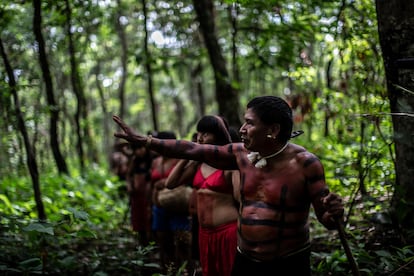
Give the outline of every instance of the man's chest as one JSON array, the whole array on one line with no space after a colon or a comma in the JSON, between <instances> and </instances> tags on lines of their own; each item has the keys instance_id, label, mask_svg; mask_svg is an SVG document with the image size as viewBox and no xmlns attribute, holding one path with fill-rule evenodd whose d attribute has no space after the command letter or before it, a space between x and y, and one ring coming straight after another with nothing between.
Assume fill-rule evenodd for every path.
<instances>
[{"instance_id":1,"label":"man's chest","mask_svg":"<svg viewBox=\"0 0 414 276\"><path fill-rule=\"evenodd\" d=\"M242 173L240 189L240 193L243 199L249 201L261 201L270 204L281 204L279 203L295 204L299 201L301 201L306 193L305 186L305 180L302 174L297 171L284 170L277 173L253 172L248 172Z\"/></svg>"}]
</instances>

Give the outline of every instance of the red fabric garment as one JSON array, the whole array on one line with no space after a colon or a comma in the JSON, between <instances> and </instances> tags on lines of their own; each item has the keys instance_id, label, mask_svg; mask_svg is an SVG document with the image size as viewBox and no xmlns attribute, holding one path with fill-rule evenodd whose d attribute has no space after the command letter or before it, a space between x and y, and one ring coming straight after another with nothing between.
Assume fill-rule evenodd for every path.
<instances>
[{"instance_id":1,"label":"red fabric garment","mask_svg":"<svg viewBox=\"0 0 414 276\"><path fill-rule=\"evenodd\" d=\"M142 193L135 191L130 194L131 216L131 222L133 231L151 231L151 205L149 199L148 194Z\"/></svg>"},{"instance_id":2,"label":"red fabric garment","mask_svg":"<svg viewBox=\"0 0 414 276\"><path fill-rule=\"evenodd\" d=\"M131 186L131 190L129 196L130 199L131 223L133 231L150 231L151 227L151 204L150 200L151 190L150 182L146 179L149 172L144 171L140 172L136 171L132 175L128 180Z\"/></svg>"},{"instance_id":3,"label":"red fabric garment","mask_svg":"<svg viewBox=\"0 0 414 276\"><path fill-rule=\"evenodd\" d=\"M167 171L158 171L156 168L152 169L151 174L151 180L154 182L161 179L167 178L171 172L174 168L175 164L169 168L168 169Z\"/></svg>"},{"instance_id":4,"label":"red fabric garment","mask_svg":"<svg viewBox=\"0 0 414 276\"><path fill-rule=\"evenodd\" d=\"M230 276L236 253L237 243L237 222L232 222L232 223L213 228L199 228L199 239L200 261L202 268L202 276Z\"/></svg>"},{"instance_id":5,"label":"red fabric garment","mask_svg":"<svg viewBox=\"0 0 414 276\"><path fill-rule=\"evenodd\" d=\"M224 171L222 170L217 170L205 178L202 174L201 170L201 166L200 166L197 171L194 177L193 182L193 187L197 189L209 189L213 191L221 193L232 194L233 192L233 188L231 184L232 183L226 183L226 181L224 177Z\"/></svg>"},{"instance_id":6,"label":"red fabric garment","mask_svg":"<svg viewBox=\"0 0 414 276\"><path fill-rule=\"evenodd\" d=\"M178 160L172 160L172 163L166 170L162 160L159 162L155 161L153 162L153 166L151 170L151 174L150 176L152 184L152 189L153 189L151 197L152 197L152 204L161 207L158 198L159 190L157 190L162 188L160 187L156 187L157 183L162 180L166 179L174 168ZM154 167L154 162L157 162L155 166Z\"/></svg>"}]
</instances>

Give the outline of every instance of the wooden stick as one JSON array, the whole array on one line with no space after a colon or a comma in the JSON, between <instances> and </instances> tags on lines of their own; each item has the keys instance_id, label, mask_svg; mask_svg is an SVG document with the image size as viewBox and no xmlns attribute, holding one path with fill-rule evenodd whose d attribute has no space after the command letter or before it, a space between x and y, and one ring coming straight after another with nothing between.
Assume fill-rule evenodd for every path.
<instances>
[{"instance_id":1,"label":"wooden stick","mask_svg":"<svg viewBox=\"0 0 414 276\"><path fill-rule=\"evenodd\" d=\"M338 233L343 247L345 251L348 261L351 266L352 271L354 276L359 276L361 275L359 270L358 265L353 256L349 246L346 238L346 234L342 223L341 223L339 219L336 220L336 221Z\"/></svg>"}]
</instances>

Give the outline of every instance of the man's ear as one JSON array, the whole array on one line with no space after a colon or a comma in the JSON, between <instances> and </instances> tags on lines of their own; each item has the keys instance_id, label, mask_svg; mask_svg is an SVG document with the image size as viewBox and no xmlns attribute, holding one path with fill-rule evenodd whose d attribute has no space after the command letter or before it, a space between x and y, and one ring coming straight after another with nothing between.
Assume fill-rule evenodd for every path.
<instances>
[{"instance_id":1,"label":"man's ear","mask_svg":"<svg viewBox=\"0 0 414 276\"><path fill-rule=\"evenodd\" d=\"M276 138L276 136L277 138L280 132L280 124L276 123L274 124L272 124L270 128L271 134L271 135L275 140Z\"/></svg>"}]
</instances>

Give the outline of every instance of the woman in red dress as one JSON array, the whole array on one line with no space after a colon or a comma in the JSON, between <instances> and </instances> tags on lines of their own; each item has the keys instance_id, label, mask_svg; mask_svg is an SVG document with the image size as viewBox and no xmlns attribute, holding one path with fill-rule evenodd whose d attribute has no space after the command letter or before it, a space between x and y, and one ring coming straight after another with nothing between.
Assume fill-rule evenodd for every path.
<instances>
[{"instance_id":1,"label":"woman in red dress","mask_svg":"<svg viewBox=\"0 0 414 276\"><path fill-rule=\"evenodd\" d=\"M219 170L204 163L185 160L181 160L174 169L167 180L167 187L172 188L192 181L193 187L197 190L196 207L199 224L199 256L202 269L202 275L207 276L214 275L227 276L231 275L231 270L236 252L237 242L237 222L238 212L233 190L233 180L238 181L238 175L236 171L229 171ZM203 144L225 145L232 142L230 136L227 123L220 117L216 116L203 116L197 124L197 142Z\"/></svg>"}]
</instances>

